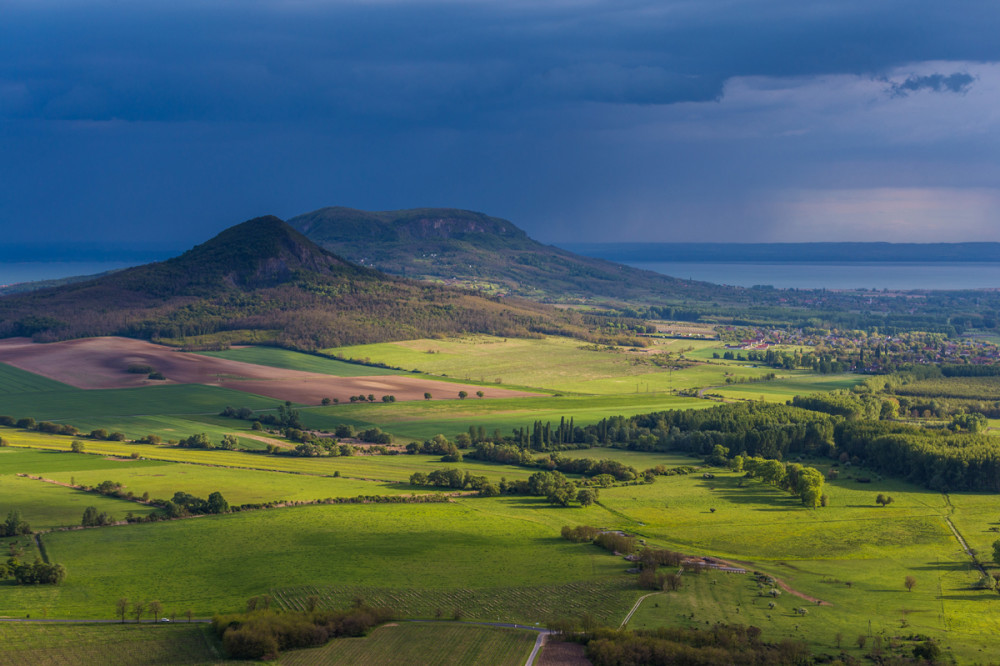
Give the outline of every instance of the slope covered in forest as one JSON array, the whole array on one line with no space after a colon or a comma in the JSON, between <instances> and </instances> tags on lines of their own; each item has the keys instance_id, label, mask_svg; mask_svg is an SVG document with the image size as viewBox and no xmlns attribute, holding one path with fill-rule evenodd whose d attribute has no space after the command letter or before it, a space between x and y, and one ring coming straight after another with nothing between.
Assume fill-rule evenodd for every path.
<instances>
[{"instance_id":1,"label":"slope covered in forest","mask_svg":"<svg viewBox=\"0 0 1000 666\"><path fill-rule=\"evenodd\" d=\"M352 263L320 247L276 217L267 216L240 223L173 259L132 268L78 283L0 298L0 336L31 336L40 341L103 335L121 335L141 338L180 337L241 329L273 331L278 343L305 349L472 331L512 336L536 332L577 332L579 317L533 303L484 298L466 291L399 278Z\"/></svg>"}]
</instances>

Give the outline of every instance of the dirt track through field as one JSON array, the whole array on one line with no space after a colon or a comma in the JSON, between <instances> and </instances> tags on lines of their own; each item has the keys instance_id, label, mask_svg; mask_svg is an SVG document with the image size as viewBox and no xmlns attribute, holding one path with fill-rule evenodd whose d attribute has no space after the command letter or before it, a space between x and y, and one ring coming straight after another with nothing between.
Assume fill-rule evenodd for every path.
<instances>
[{"instance_id":1,"label":"dirt track through field","mask_svg":"<svg viewBox=\"0 0 1000 666\"><path fill-rule=\"evenodd\" d=\"M135 388L173 383L218 386L302 404L319 404L323 397L348 402L352 395L373 394L379 401L383 395L393 395L398 400L424 400L424 393L431 393L434 399L458 399L459 390L473 396L482 389L487 397L522 397L536 394L497 388L450 383L403 375L340 377L317 373L264 366L184 352L144 341L117 337L101 337L42 344L24 338L0 339L0 362L83 389ZM146 374L128 373L129 365L147 365L164 375L167 381L149 380Z\"/></svg>"}]
</instances>

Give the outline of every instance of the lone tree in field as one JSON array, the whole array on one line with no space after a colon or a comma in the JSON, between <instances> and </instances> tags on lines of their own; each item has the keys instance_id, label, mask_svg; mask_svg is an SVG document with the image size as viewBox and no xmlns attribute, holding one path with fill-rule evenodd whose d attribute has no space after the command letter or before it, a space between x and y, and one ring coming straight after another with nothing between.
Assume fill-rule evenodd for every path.
<instances>
[{"instance_id":1,"label":"lone tree in field","mask_svg":"<svg viewBox=\"0 0 1000 666\"><path fill-rule=\"evenodd\" d=\"M432 394L429 392L425 392L424 394L424 398L425 400L429 400L432 399Z\"/></svg>"},{"instance_id":2,"label":"lone tree in field","mask_svg":"<svg viewBox=\"0 0 1000 666\"><path fill-rule=\"evenodd\" d=\"M462 390L463 391L459 391L458 396L459 398L464 400L468 397L468 393L466 391Z\"/></svg>"},{"instance_id":3,"label":"lone tree in field","mask_svg":"<svg viewBox=\"0 0 1000 666\"><path fill-rule=\"evenodd\" d=\"M894 501L892 497L881 493L879 493L876 498L876 503L881 505L883 508Z\"/></svg>"},{"instance_id":4,"label":"lone tree in field","mask_svg":"<svg viewBox=\"0 0 1000 666\"><path fill-rule=\"evenodd\" d=\"M79 440L73 440L71 444L71 452L76 453L84 453L84 443Z\"/></svg>"},{"instance_id":5,"label":"lone tree in field","mask_svg":"<svg viewBox=\"0 0 1000 666\"><path fill-rule=\"evenodd\" d=\"M207 501L207 508L209 513L216 514L228 513L230 509L230 506L221 493L217 491L210 494Z\"/></svg>"},{"instance_id":6,"label":"lone tree in field","mask_svg":"<svg viewBox=\"0 0 1000 666\"><path fill-rule=\"evenodd\" d=\"M482 390L480 390L476 392L477 397L481 399L483 398L485 394L484 393Z\"/></svg>"},{"instance_id":7,"label":"lone tree in field","mask_svg":"<svg viewBox=\"0 0 1000 666\"><path fill-rule=\"evenodd\" d=\"M577 501L584 507L592 505L597 500L598 492L596 489L589 489L585 488L578 491L576 498Z\"/></svg>"},{"instance_id":8,"label":"lone tree in field","mask_svg":"<svg viewBox=\"0 0 1000 666\"><path fill-rule=\"evenodd\" d=\"M123 597L119 599L116 603L116 612L120 617L123 624L125 623L125 618L128 612L129 608L129 603L128 599Z\"/></svg>"},{"instance_id":9,"label":"lone tree in field","mask_svg":"<svg viewBox=\"0 0 1000 666\"><path fill-rule=\"evenodd\" d=\"M909 575L905 577L904 585L908 591L912 591L913 588L916 584L916 579L913 575Z\"/></svg>"},{"instance_id":10,"label":"lone tree in field","mask_svg":"<svg viewBox=\"0 0 1000 666\"><path fill-rule=\"evenodd\" d=\"M158 622L160 616L162 612L162 605L158 600L154 600L149 603L149 611L154 617L154 621Z\"/></svg>"},{"instance_id":11,"label":"lone tree in field","mask_svg":"<svg viewBox=\"0 0 1000 666\"><path fill-rule=\"evenodd\" d=\"M0 533L4 536L14 536L23 535L31 533L30 525L22 519L19 509L11 509L8 513L6 520L0 527Z\"/></svg>"},{"instance_id":12,"label":"lone tree in field","mask_svg":"<svg viewBox=\"0 0 1000 666\"><path fill-rule=\"evenodd\" d=\"M141 622L141 618L144 613L146 609L145 603L141 601L135 601L132 605L132 611L137 623Z\"/></svg>"}]
</instances>

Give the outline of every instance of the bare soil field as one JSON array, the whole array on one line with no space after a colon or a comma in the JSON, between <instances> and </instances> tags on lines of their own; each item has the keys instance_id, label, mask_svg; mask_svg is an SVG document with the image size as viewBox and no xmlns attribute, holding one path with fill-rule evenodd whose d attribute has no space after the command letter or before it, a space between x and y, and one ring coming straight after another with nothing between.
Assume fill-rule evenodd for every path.
<instances>
[{"instance_id":1,"label":"bare soil field","mask_svg":"<svg viewBox=\"0 0 1000 666\"><path fill-rule=\"evenodd\" d=\"M481 389L487 397L520 397L538 394L438 381L403 375L344 377L264 366L188 353L145 341L116 337L101 337L42 344L34 343L25 337L0 340L0 362L83 389L133 388L171 383L217 386L304 404L319 404L324 397L347 402L352 395L393 395L398 400L422 400L426 391L437 399L458 399L458 393L463 390L473 397ZM130 365L148 365L165 376L167 380L149 380L146 375L127 372Z\"/></svg>"}]
</instances>

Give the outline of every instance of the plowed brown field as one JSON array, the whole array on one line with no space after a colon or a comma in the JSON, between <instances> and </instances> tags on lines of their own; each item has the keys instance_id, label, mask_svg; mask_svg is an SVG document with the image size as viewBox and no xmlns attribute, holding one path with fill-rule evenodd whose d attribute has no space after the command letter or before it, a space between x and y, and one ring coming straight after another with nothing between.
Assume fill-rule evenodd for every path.
<instances>
[{"instance_id":1,"label":"plowed brown field","mask_svg":"<svg viewBox=\"0 0 1000 666\"><path fill-rule=\"evenodd\" d=\"M304 404L317 404L326 397L347 401L351 395L393 395L398 400L422 400L426 391L436 399L457 399L458 392L464 390L472 397L480 389L489 398L530 396L535 394L496 388L437 381L405 375L389 375L344 377L264 366L189 353L144 341L117 337L100 337L41 344L22 338L0 339L0 362L83 389L130 388L168 383L197 384L223 387ZM149 380L145 374L128 373L128 367L133 364L148 365L164 375L168 381Z\"/></svg>"}]
</instances>

